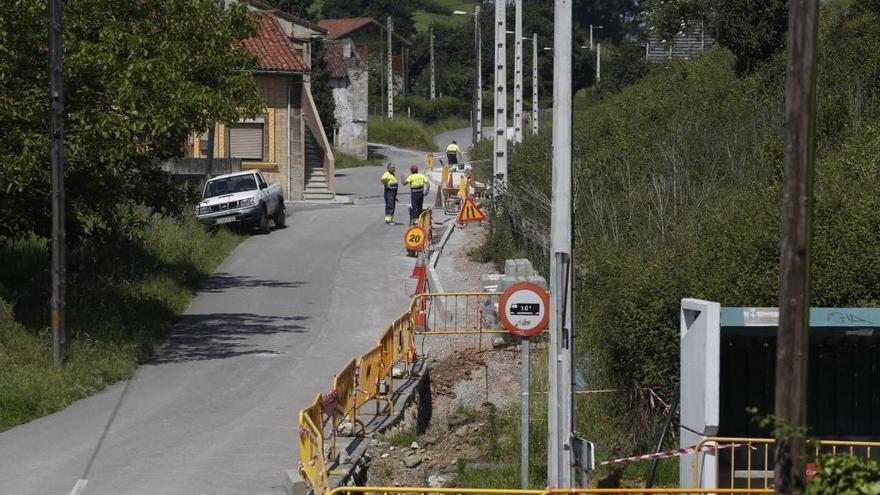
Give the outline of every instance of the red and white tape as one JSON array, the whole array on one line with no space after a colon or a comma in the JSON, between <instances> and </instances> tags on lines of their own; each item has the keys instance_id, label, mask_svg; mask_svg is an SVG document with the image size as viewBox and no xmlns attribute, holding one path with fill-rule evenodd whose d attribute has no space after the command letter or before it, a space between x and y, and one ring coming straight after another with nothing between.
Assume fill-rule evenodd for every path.
<instances>
[{"instance_id":1,"label":"red and white tape","mask_svg":"<svg viewBox=\"0 0 880 495\"><path fill-rule=\"evenodd\" d=\"M630 463L656 459L675 457L687 455L695 453L695 446L682 449L676 449L654 453L609 460L601 463L600 466L618 464L626 464ZM723 444L719 446L714 444L706 445L700 448L700 452L712 451L720 449L743 446L749 444L739 443L734 444Z\"/></svg>"}]
</instances>

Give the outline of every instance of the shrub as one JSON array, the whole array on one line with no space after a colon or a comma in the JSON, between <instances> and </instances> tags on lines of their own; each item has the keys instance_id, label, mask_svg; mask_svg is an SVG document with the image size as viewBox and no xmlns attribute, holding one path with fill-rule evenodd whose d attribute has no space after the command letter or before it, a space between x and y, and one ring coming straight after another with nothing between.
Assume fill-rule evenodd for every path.
<instances>
[{"instance_id":1,"label":"shrub","mask_svg":"<svg viewBox=\"0 0 880 495\"><path fill-rule=\"evenodd\" d=\"M438 97L433 100L420 96L410 96L405 98L401 97L395 97L395 108L400 109L401 113L405 113L409 109L411 117L429 124L445 118L452 117L469 118L469 113L472 106L470 102L466 101L450 96L442 96Z\"/></svg>"},{"instance_id":2,"label":"shrub","mask_svg":"<svg viewBox=\"0 0 880 495\"><path fill-rule=\"evenodd\" d=\"M806 491L806 495L880 495L880 466L875 460L843 455L823 457L820 461L821 468L815 478L809 483Z\"/></svg>"}]
</instances>

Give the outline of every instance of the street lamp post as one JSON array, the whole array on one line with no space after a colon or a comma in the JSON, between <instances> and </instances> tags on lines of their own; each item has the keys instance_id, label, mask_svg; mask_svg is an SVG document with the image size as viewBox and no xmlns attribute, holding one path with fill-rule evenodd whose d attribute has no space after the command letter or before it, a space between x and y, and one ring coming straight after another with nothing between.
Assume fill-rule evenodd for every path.
<instances>
[{"instance_id":1,"label":"street lamp post","mask_svg":"<svg viewBox=\"0 0 880 495\"><path fill-rule=\"evenodd\" d=\"M594 45L593 42L593 30L596 29L596 30L605 28L603 27L605 26L599 25L593 26L595 25L590 24L589 28L589 46L590 50L592 50Z\"/></svg>"}]
</instances>

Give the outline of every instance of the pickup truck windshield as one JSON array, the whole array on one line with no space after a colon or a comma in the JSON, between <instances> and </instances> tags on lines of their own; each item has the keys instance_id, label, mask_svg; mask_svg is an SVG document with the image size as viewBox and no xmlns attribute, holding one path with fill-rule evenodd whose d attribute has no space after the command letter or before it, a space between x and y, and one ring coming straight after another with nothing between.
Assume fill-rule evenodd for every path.
<instances>
[{"instance_id":1,"label":"pickup truck windshield","mask_svg":"<svg viewBox=\"0 0 880 495\"><path fill-rule=\"evenodd\" d=\"M231 177L210 181L206 187L203 199L229 194L250 191L258 189L253 174Z\"/></svg>"}]
</instances>

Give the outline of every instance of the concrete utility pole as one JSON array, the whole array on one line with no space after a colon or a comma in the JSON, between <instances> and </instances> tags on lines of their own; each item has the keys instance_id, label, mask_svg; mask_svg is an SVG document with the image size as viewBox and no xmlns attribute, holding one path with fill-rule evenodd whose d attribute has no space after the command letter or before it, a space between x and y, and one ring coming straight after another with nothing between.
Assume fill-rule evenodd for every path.
<instances>
[{"instance_id":1,"label":"concrete utility pole","mask_svg":"<svg viewBox=\"0 0 880 495\"><path fill-rule=\"evenodd\" d=\"M475 115L473 135L473 143L479 142L482 138L482 77L481 54L481 50L480 5L474 7L475 37Z\"/></svg>"},{"instance_id":2,"label":"concrete utility pole","mask_svg":"<svg viewBox=\"0 0 880 495\"><path fill-rule=\"evenodd\" d=\"M775 414L784 427L780 429L776 439L775 462L775 493L784 494L804 493L806 487L803 457L806 451L805 433L789 430L806 427L809 329L809 279L813 169L815 158L816 94L818 0L792 0L789 13L788 54L785 87L785 145L783 199L783 225L780 269L779 324L777 347Z\"/></svg>"},{"instance_id":3,"label":"concrete utility pole","mask_svg":"<svg viewBox=\"0 0 880 495\"><path fill-rule=\"evenodd\" d=\"M435 77L435 58L434 41L434 37L433 30L429 28L430 54L430 98L431 100L435 99L436 92Z\"/></svg>"},{"instance_id":4,"label":"concrete utility pole","mask_svg":"<svg viewBox=\"0 0 880 495\"><path fill-rule=\"evenodd\" d=\"M532 95L531 126L533 135L537 135L539 131L538 92L538 42L537 33L533 33L532 68Z\"/></svg>"},{"instance_id":5,"label":"concrete utility pole","mask_svg":"<svg viewBox=\"0 0 880 495\"><path fill-rule=\"evenodd\" d=\"M67 349L65 319L66 277L66 240L64 186L64 139L63 135L64 111L62 29L62 0L49 0L49 59L50 81L50 138L52 225L51 233L52 241L51 266L51 321L54 363L58 365L64 364L67 359Z\"/></svg>"},{"instance_id":6,"label":"concrete utility pole","mask_svg":"<svg viewBox=\"0 0 880 495\"><path fill-rule=\"evenodd\" d=\"M392 18L388 15L387 20L388 46L387 77L387 115L389 119L394 118L394 104L393 99L394 95L393 86L393 23Z\"/></svg>"},{"instance_id":7,"label":"concrete utility pole","mask_svg":"<svg viewBox=\"0 0 880 495\"><path fill-rule=\"evenodd\" d=\"M601 43L597 43L596 48L596 82L598 83L601 78Z\"/></svg>"},{"instance_id":8,"label":"concrete utility pole","mask_svg":"<svg viewBox=\"0 0 880 495\"><path fill-rule=\"evenodd\" d=\"M570 438L573 432L572 383L572 348L574 330L572 323L573 300L572 295L574 257L572 246L572 186L571 163L572 118L572 0L555 0L553 54L553 79L552 176L550 298L550 342L548 362L550 387L548 406L548 485L552 487L571 487L573 459Z\"/></svg>"},{"instance_id":9,"label":"concrete utility pole","mask_svg":"<svg viewBox=\"0 0 880 495\"><path fill-rule=\"evenodd\" d=\"M494 142L493 169L495 178L500 180L503 186L507 186L507 123L506 60L506 0L495 0L495 52L494 57L495 67L494 90L494 104L495 110L494 121L495 131Z\"/></svg>"},{"instance_id":10,"label":"concrete utility pole","mask_svg":"<svg viewBox=\"0 0 880 495\"><path fill-rule=\"evenodd\" d=\"M514 80L514 141L518 144L522 142L523 136L522 130L523 108L523 53L522 20L522 0L515 0L515 28L514 32L515 40L515 57Z\"/></svg>"}]
</instances>

